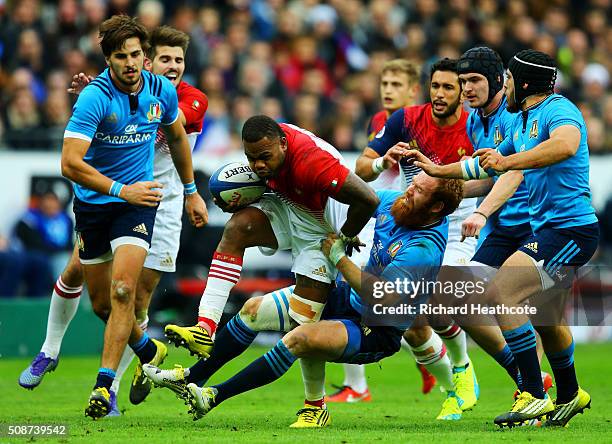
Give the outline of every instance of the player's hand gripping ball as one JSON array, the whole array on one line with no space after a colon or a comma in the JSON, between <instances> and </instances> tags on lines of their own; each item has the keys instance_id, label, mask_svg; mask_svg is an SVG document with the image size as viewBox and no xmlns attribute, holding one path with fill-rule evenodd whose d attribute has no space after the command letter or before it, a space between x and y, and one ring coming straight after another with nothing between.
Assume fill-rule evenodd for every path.
<instances>
[{"instance_id":1,"label":"player's hand gripping ball","mask_svg":"<svg viewBox=\"0 0 612 444\"><path fill-rule=\"evenodd\" d=\"M234 212L260 199L266 189L266 183L254 173L248 164L240 162L232 162L221 167L213 173L209 181L209 189L217 205L224 211L229 212Z\"/></svg>"}]
</instances>

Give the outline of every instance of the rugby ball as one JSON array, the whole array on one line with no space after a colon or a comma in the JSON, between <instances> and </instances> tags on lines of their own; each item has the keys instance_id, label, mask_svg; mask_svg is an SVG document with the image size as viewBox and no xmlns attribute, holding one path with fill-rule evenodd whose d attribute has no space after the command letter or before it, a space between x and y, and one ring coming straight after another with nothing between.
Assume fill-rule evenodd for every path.
<instances>
[{"instance_id":1,"label":"rugby ball","mask_svg":"<svg viewBox=\"0 0 612 444\"><path fill-rule=\"evenodd\" d=\"M235 203L238 207L245 206L256 201L262 196L266 189L265 182L254 173L248 164L240 162L234 162L225 165L216 170L209 179L209 189L211 193L217 201L225 202L226 204Z\"/></svg>"}]
</instances>

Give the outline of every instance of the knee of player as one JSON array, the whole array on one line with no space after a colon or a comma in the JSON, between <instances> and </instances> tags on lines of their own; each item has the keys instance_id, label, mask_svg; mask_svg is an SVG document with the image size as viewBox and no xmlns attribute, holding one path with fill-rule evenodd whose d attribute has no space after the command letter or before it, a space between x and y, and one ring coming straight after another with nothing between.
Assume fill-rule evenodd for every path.
<instances>
[{"instance_id":1,"label":"knee of player","mask_svg":"<svg viewBox=\"0 0 612 444\"><path fill-rule=\"evenodd\" d=\"M255 222L250 218L246 212L240 212L235 214L234 214L226 224L224 229L223 238L224 241L239 242L252 236L257 232L257 228Z\"/></svg>"},{"instance_id":2,"label":"knee of player","mask_svg":"<svg viewBox=\"0 0 612 444\"><path fill-rule=\"evenodd\" d=\"M489 286L485 295L484 302L491 306L495 306L510 302L505 295L501 292L497 286L492 285Z\"/></svg>"},{"instance_id":3,"label":"knee of player","mask_svg":"<svg viewBox=\"0 0 612 444\"><path fill-rule=\"evenodd\" d=\"M72 287L77 287L83 285L83 281L84 279L81 265L79 261L70 260L68 264L61 274L62 282L66 285Z\"/></svg>"},{"instance_id":4,"label":"knee of player","mask_svg":"<svg viewBox=\"0 0 612 444\"><path fill-rule=\"evenodd\" d=\"M111 290L111 297L116 301L120 303L128 303L132 301L132 296L135 292L135 287L134 283L124 279L117 279L112 281Z\"/></svg>"},{"instance_id":5,"label":"knee of player","mask_svg":"<svg viewBox=\"0 0 612 444\"><path fill-rule=\"evenodd\" d=\"M283 337L283 342L289 351L295 356L299 358L307 355L311 348L312 342L310 335L307 329L302 326L299 326Z\"/></svg>"},{"instance_id":6,"label":"knee of player","mask_svg":"<svg viewBox=\"0 0 612 444\"><path fill-rule=\"evenodd\" d=\"M404 332L403 336L407 343L412 346L418 346L426 342L430 338L432 333L430 327L412 327Z\"/></svg>"},{"instance_id":7,"label":"knee of player","mask_svg":"<svg viewBox=\"0 0 612 444\"><path fill-rule=\"evenodd\" d=\"M248 318L252 322L256 320L257 314L263 297L259 296L257 297L253 297L247 300L244 304L240 311L240 315L244 318Z\"/></svg>"}]
</instances>

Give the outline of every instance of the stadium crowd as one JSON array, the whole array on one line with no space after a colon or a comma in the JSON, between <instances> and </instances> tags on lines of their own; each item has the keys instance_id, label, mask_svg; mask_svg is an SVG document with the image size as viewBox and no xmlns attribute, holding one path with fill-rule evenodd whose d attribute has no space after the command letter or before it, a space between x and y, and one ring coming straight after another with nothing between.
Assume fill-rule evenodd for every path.
<instances>
[{"instance_id":1,"label":"stadium crowd","mask_svg":"<svg viewBox=\"0 0 612 444\"><path fill-rule=\"evenodd\" d=\"M587 122L591 153L612 153L612 92L610 85L612 29L609 25L611 0L568 1L492 0L327 0L261 0L195 1L145 0L138 2L123 0L18 0L0 0L0 150L60 150L63 132L71 111L72 99L65 92L71 76L81 71L94 75L104 69L104 60L98 45L97 25L107 17L123 12L140 17L149 30L164 22L191 35L185 79L205 92L210 102L203 129L196 145L196 153L219 156L240 148L239 133L246 118L259 112L309 129L346 151L360 151L367 143L365 130L368 118L379 110L378 79L382 63L398 55L421 63L425 74L432 61L444 56L456 58L473 45L484 44L498 51L505 62L520 49L534 48L555 57L560 68L556 89L578 104Z\"/></svg>"}]
</instances>

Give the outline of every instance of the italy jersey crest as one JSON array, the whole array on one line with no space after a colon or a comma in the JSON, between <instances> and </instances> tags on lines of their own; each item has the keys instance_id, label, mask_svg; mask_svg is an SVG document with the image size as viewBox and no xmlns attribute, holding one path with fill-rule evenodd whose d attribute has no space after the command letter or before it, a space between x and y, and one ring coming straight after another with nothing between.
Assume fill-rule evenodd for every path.
<instances>
[{"instance_id":1,"label":"italy jersey crest","mask_svg":"<svg viewBox=\"0 0 612 444\"><path fill-rule=\"evenodd\" d=\"M390 245L387 251L390 257L394 258L399 251L403 245L403 244L402 240L399 240Z\"/></svg>"},{"instance_id":2,"label":"italy jersey crest","mask_svg":"<svg viewBox=\"0 0 612 444\"><path fill-rule=\"evenodd\" d=\"M147 119L151 122L155 120L160 120L161 118L161 109L160 104L157 102L151 104L148 112L147 113Z\"/></svg>"}]
</instances>

